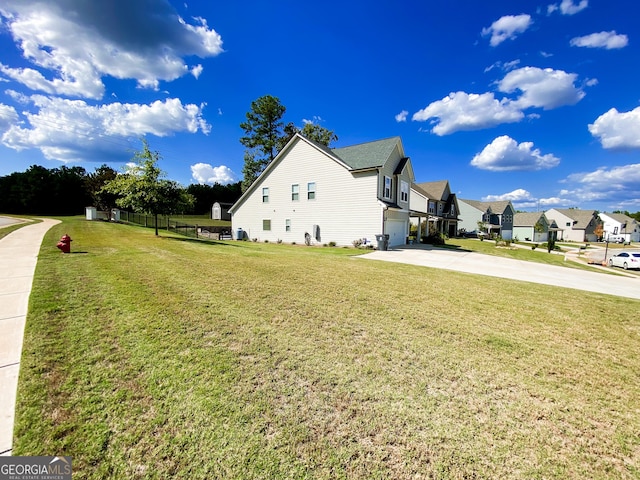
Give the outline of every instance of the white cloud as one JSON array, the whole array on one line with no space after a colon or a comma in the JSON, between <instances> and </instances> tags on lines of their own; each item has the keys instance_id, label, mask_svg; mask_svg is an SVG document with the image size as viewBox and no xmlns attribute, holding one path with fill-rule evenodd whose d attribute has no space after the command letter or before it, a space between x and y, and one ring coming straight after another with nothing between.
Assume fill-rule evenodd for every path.
<instances>
[{"instance_id":1,"label":"white cloud","mask_svg":"<svg viewBox=\"0 0 640 480\"><path fill-rule=\"evenodd\" d=\"M517 189L511 192L499 195L489 195L482 198L482 201L488 202L499 201L509 201L516 202L531 201L536 199L526 190L522 189Z\"/></svg>"},{"instance_id":2,"label":"white cloud","mask_svg":"<svg viewBox=\"0 0 640 480\"><path fill-rule=\"evenodd\" d=\"M425 108L415 113L411 119L415 121L426 121L430 119L437 118L431 133L441 136L464 130L474 130L492 127L500 124L517 122L524 118L524 114L507 100L498 101L492 93L478 94L468 94L464 92L453 92L441 100L432 103Z\"/></svg>"},{"instance_id":3,"label":"white cloud","mask_svg":"<svg viewBox=\"0 0 640 480\"><path fill-rule=\"evenodd\" d=\"M198 79L201 74L203 70L203 66L200 64L197 65L190 69L192 76L193 74L194 78Z\"/></svg>"},{"instance_id":4,"label":"white cloud","mask_svg":"<svg viewBox=\"0 0 640 480\"><path fill-rule=\"evenodd\" d=\"M506 93L511 93L518 90L522 92L521 96L514 102L519 108L540 107L546 110L566 105L573 105L580 101L585 95L584 91L574 85L578 74L568 73L561 70L554 70L549 68L543 69L528 66L509 72L498 84L499 90Z\"/></svg>"},{"instance_id":5,"label":"white cloud","mask_svg":"<svg viewBox=\"0 0 640 480\"><path fill-rule=\"evenodd\" d=\"M132 2L128 0L113 0L109 2L88 2L80 0L52 0L45 2L34 0L4 0L0 12L4 27L10 31L25 58L37 68L15 68L5 65L0 66L1 71L7 76L31 89L51 94L97 99L103 98L105 88L101 77L109 76L119 79L136 79L139 86L157 89L160 81L171 81L190 72L197 78L201 72L201 66L189 68L181 58L186 56L211 57L222 52L222 38L200 18L195 19L196 25L188 24L178 16L169 4L161 0L148 0L144 2Z\"/></svg>"},{"instance_id":6,"label":"white cloud","mask_svg":"<svg viewBox=\"0 0 640 480\"><path fill-rule=\"evenodd\" d=\"M503 71L507 71L511 70L515 68L519 65L520 61L518 59L508 62L498 61L488 67L485 68L484 72L486 73L494 69L498 69Z\"/></svg>"},{"instance_id":7,"label":"white cloud","mask_svg":"<svg viewBox=\"0 0 640 480\"><path fill-rule=\"evenodd\" d=\"M605 149L629 148L640 148L640 106L631 111L619 113L617 109L613 108L600 116L593 123L588 125L588 129L593 136L598 138Z\"/></svg>"},{"instance_id":8,"label":"white cloud","mask_svg":"<svg viewBox=\"0 0 640 480\"><path fill-rule=\"evenodd\" d=\"M566 15L573 15L583 10L588 7L588 0L580 0L576 3L572 0L562 0L558 7L555 8L554 11L559 8L561 14Z\"/></svg>"},{"instance_id":9,"label":"white cloud","mask_svg":"<svg viewBox=\"0 0 640 480\"><path fill-rule=\"evenodd\" d=\"M312 118L313 119L307 119L303 118L302 120L303 124L307 125L308 124L319 124L323 122L324 120L319 116L314 115Z\"/></svg>"},{"instance_id":10,"label":"white cloud","mask_svg":"<svg viewBox=\"0 0 640 480\"><path fill-rule=\"evenodd\" d=\"M592 172L571 174L568 178L569 182L574 182L589 186L593 189L602 189L609 190L624 189L629 187L640 188L640 163L614 167L601 167Z\"/></svg>"},{"instance_id":11,"label":"white cloud","mask_svg":"<svg viewBox=\"0 0 640 480\"><path fill-rule=\"evenodd\" d=\"M634 205L640 197L640 163L612 167L608 166L601 167L589 172L576 173L568 176L564 182L576 185L573 189L561 190L560 195L569 196L577 200L573 203L592 202L596 201L601 204L606 203L613 209L622 208L623 205Z\"/></svg>"},{"instance_id":12,"label":"white cloud","mask_svg":"<svg viewBox=\"0 0 640 480\"><path fill-rule=\"evenodd\" d=\"M482 29L482 35L485 36L491 35L490 41L490 45L495 47L507 39L513 39L517 37L517 35L526 31L532 23L531 16L526 14L516 15L517 16L510 15L504 16L492 23L492 26Z\"/></svg>"},{"instance_id":13,"label":"white cloud","mask_svg":"<svg viewBox=\"0 0 640 480\"><path fill-rule=\"evenodd\" d=\"M505 135L496 138L474 157L470 163L471 165L480 169L492 171L532 171L552 168L557 166L561 160L551 154L542 155L539 149L533 147L533 142L523 142L519 144L513 139Z\"/></svg>"},{"instance_id":14,"label":"white cloud","mask_svg":"<svg viewBox=\"0 0 640 480\"><path fill-rule=\"evenodd\" d=\"M237 182L237 177L231 169L223 165L215 167L205 163L198 163L191 166L192 178L200 184L213 184L217 183L222 185Z\"/></svg>"},{"instance_id":15,"label":"white cloud","mask_svg":"<svg viewBox=\"0 0 640 480\"><path fill-rule=\"evenodd\" d=\"M570 41L571 46L594 48L617 49L626 47L628 44L628 36L624 34L617 34L615 31L601 32L579 37L572 38Z\"/></svg>"},{"instance_id":16,"label":"white cloud","mask_svg":"<svg viewBox=\"0 0 640 480\"><path fill-rule=\"evenodd\" d=\"M585 92L575 85L577 74L568 73L561 70L545 69L534 67L524 67L509 72L498 84L498 90L509 94L520 93L519 97L513 100L506 97L498 100L492 92L481 94L469 94L465 92L453 92L441 100L433 102L413 115L412 121L431 121L435 126L430 131L437 135L445 135L464 130L475 130L493 127L500 124L518 122L525 118L524 109L536 107L546 110L577 103L585 96ZM586 81L585 86L596 85L597 79ZM538 118L539 114L531 113L527 117ZM402 118L399 114L396 119ZM515 65L512 61L509 65ZM495 68L498 64L489 68Z\"/></svg>"},{"instance_id":17,"label":"white cloud","mask_svg":"<svg viewBox=\"0 0 640 480\"><path fill-rule=\"evenodd\" d=\"M5 146L18 150L33 148L39 148L46 158L64 161L98 161L109 160L114 161L130 155L129 139L151 134L161 137L170 135L176 132L209 132L210 127L202 117L202 106L191 104L183 105L179 99L168 99L163 102L157 101L147 105L114 103L97 106L92 106L81 100L71 100L34 95L31 100L37 109L37 113L24 113L29 127L25 127L14 124L2 135L2 142Z\"/></svg>"},{"instance_id":18,"label":"white cloud","mask_svg":"<svg viewBox=\"0 0 640 480\"><path fill-rule=\"evenodd\" d=\"M559 197L549 197L547 198L541 198L536 202L542 207L550 207L570 205L577 203L573 200L565 198Z\"/></svg>"},{"instance_id":19,"label":"white cloud","mask_svg":"<svg viewBox=\"0 0 640 480\"><path fill-rule=\"evenodd\" d=\"M5 131L20 120L15 109L11 106L6 105L0 103L0 131Z\"/></svg>"},{"instance_id":20,"label":"white cloud","mask_svg":"<svg viewBox=\"0 0 640 480\"><path fill-rule=\"evenodd\" d=\"M405 110L402 110L399 114L395 115L395 118L396 122L406 122L407 117L409 112Z\"/></svg>"}]
</instances>

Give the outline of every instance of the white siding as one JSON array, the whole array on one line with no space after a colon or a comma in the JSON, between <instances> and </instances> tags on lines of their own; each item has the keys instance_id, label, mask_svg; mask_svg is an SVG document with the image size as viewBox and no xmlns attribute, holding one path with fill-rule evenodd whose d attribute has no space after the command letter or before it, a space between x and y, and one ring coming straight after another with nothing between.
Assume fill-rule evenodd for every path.
<instances>
[{"instance_id":1,"label":"white siding","mask_svg":"<svg viewBox=\"0 0 640 480\"><path fill-rule=\"evenodd\" d=\"M416 212L421 212L427 214L427 201L426 197L422 194L412 189L410 191L410 205L412 210Z\"/></svg>"},{"instance_id":2,"label":"white siding","mask_svg":"<svg viewBox=\"0 0 640 480\"><path fill-rule=\"evenodd\" d=\"M458 225L458 229L464 229L468 232L474 231L478 230L478 222L482 220L482 212L476 208L459 199L458 198L459 217L461 221Z\"/></svg>"},{"instance_id":3,"label":"white siding","mask_svg":"<svg viewBox=\"0 0 640 480\"><path fill-rule=\"evenodd\" d=\"M375 235L382 232L382 208L376 197L377 185L376 171L353 175L343 166L299 138L285 154L277 159L278 164L272 166L266 174L259 178L250 195L246 196L242 204L236 206L232 219L233 232L242 227L249 239L276 241L304 243L306 232L313 236L313 225L319 225L320 239L317 243L335 242L339 245L351 245L354 240L364 238L375 243ZM315 200L307 200L307 186L308 182L316 182ZM291 201L291 184L299 184L299 201ZM269 203L262 203L262 187L269 187ZM262 231L263 219L271 219L271 231ZM285 232L285 223L288 218L291 222L291 232Z\"/></svg>"}]
</instances>

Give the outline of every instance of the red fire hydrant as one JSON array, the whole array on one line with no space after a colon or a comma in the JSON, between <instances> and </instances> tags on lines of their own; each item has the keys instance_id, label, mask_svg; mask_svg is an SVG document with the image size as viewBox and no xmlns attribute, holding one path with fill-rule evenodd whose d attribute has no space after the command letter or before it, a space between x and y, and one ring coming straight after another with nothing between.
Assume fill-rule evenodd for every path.
<instances>
[{"instance_id":1,"label":"red fire hydrant","mask_svg":"<svg viewBox=\"0 0 640 480\"><path fill-rule=\"evenodd\" d=\"M70 253L70 244L72 240L68 234L66 234L62 236L60 240L57 244L57 248L58 248L64 253Z\"/></svg>"}]
</instances>

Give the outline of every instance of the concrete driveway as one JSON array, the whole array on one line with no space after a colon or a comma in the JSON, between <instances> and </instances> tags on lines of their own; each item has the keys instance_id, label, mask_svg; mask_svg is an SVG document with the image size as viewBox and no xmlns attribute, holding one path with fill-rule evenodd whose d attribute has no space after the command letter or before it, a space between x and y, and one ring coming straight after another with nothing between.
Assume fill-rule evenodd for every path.
<instances>
[{"instance_id":1,"label":"concrete driveway","mask_svg":"<svg viewBox=\"0 0 640 480\"><path fill-rule=\"evenodd\" d=\"M581 290L630 298L640 299L640 277L621 276L530 262L452 249L435 248L425 245L409 245L385 251L375 251L355 258L402 263L510 279Z\"/></svg>"}]
</instances>

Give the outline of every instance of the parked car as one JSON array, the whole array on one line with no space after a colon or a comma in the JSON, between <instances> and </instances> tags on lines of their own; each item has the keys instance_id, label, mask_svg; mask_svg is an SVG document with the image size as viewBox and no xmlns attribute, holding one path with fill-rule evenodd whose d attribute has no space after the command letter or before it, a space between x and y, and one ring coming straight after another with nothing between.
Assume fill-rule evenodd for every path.
<instances>
[{"instance_id":1,"label":"parked car","mask_svg":"<svg viewBox=\"0 0 640 480\"><path fill-rule=\"evenodd\" d=\"M610 235L607 237L607 241L610 243L625 243L625 239L624 236L618 235Z\"/></svg>"},{"instance_id":2,"label":"parked car","mask_svg":"<svg viewBox=\"0 0 640 480\"><path fill-rule=\"evenodd\" d=\"M624 269L640 269L640 252L635 252L623 251L612 256L609 260L609 266L613 267L614 266L620 267Z\"/></svg>"}]
</instances>

